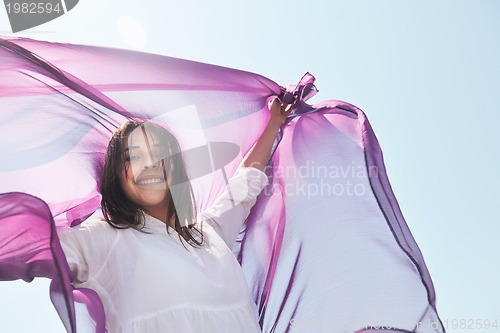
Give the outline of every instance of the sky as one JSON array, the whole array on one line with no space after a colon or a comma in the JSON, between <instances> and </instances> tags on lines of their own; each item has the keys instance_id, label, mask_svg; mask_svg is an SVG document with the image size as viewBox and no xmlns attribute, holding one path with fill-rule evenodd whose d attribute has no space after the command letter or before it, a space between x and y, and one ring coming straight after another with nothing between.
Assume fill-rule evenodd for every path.
<instances>
[{"instance_id":1,"label":"sky","mask_svg":"<svg viewBox=\"0 0 500 333\"><path fill-rule=\"evenodd\" d=\"M436 290L438 312L448 332L500 332L500 267L498 257L500 253L500 220L497 211L500 206L500 154L497 135L500 112L497 99L500 94L500 2L496 0L419 0L318 0L314 1L248 0L150 0L146 1L116 0L81 0L73 10L49 23L12 35L4 6L0 8L0 34L20 36L43 40L117 47L161 54L255 72L265 76L284 86L296 83L308 71L315 76L319 92L311 102L333 99L346 101L360 107L368 117L381 145L389 178L405 218L424 256ZM0 282L0 332L65 332L49 299L47 279L37 279L29 284L22 281ZM498 321L498 329L477 328L484 320Z\"/></svg>"}]
</instances>

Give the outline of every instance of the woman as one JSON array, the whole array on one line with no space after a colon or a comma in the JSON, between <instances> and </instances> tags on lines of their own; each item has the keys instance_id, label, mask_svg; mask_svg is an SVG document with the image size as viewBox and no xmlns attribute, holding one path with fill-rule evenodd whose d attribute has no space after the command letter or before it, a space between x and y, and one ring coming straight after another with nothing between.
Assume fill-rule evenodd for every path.
<instances>
[{"instance_id":1,"label":"woman","mask_svg":"<svg viewBox=\"0 0 500 333\"><path fill-rule=\"evenodd\" d=\"M291 105L284 105L276 98L268 105L271 113L268 126L231 179L226 190L209 209L197 216L193 196L176 139L160 127L149 123L132 121L125 124L114 134L109 144L105 163L102 190L102 208L105 221L86 221L76 228L59 230L59 237L73 275L73 284L77 287L95 289L103 302L106 314L106 325L109 332L240 332L260 332L256 307L251 297L240 266L230 250L241 227L260 192L269 183L263 171L268 162L274 140L280 127L292 109Z\"/></svg>"}]
</instances>

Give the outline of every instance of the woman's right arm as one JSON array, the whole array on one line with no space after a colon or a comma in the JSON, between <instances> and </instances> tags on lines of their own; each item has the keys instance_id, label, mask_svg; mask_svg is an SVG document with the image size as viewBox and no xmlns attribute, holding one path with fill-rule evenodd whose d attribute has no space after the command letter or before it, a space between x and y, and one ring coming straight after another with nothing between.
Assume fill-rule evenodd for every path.
<instances>
[{"instance_id":1,"label":"woman's right arm","mask_svg":"<svg viewBox=\"0 0 500 333\"><path fill-rule=\"evenodd\" d=\"M77 226L72 228L68 227L58 228L57 233L64 253L72 273L72 283L86 283L92 274L98 272L105 263L108 254L117 238L117 234L118 230L114 229L105 222L97 219L88 220Z\"/></svg>"}]
</instances>

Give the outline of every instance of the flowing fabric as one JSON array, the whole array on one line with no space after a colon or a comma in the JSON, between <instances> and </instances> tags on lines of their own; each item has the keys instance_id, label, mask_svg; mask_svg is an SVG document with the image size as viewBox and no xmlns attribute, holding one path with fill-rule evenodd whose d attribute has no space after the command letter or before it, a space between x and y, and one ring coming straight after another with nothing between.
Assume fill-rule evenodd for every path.
<instances>
[{"instance_id":1,"label":"flowing fabric","mask_svg":"<svg viewBox=\"0 0 500 333\"><path fill-rule=\"evenodd\" d=\"M227 181L267 125L269 113L265 105L270 97L279 96L286 102L295 101L294 110L281 128L267 171L271 181L259 197L233 250L242 266L258 308L262 332L445 332L435 309L434 288L421 253L408 228L389 184L378 142L363 112L351 104L339 101L327 101L312 106L305 102L316 92L313 75L306 74L298 84L285 88L260 75L232 69L145 53L98 47L53 43L24 39L2 38L0 42L0 180L0 280L30 280L36 277L51 277L51 298L68 332L105 332L105 314L99 297L91 290L71 287L69 269L56 234L56 227L77 225L99 210L100 201L99 186L106 145L114 130L127 119L144 119L156 121L174 134L185 152L196 151L196 162L205 161L202 167L190 164L188 152L185 157L199 212L205 210L225 188Z\"/></svg>"}]
</instances>

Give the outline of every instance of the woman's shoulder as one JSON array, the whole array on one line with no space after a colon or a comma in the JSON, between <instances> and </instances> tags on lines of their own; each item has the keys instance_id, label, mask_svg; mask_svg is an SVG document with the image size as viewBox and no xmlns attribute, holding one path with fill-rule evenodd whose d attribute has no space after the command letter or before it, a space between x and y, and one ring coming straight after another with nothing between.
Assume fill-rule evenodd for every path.
<instances>
[{"instance_id":1,"label":"woman's shoulder","mask_svg":"<svg viewBox=\"0 0 500 333\"><path fill-rule=\"evenodd\" d=\"M106 259L109 255L110 251L120 242L121 236L120 230L114 228L101 219L89 218L77 226L58 228L57 233L59 241L69 263L77 264L81 267L87 267L91 263L100 267L105 264ZM83 276L78 279L84 281Z\"/></svg>"},{"instance_id":2,"label":"woman's shoulder","mask_svg":"<svg viewBox=\"0 0 500 333\"><path fill-rule=\"evenodd\" d=\"M66 240L71 240L73 241L77 239L82 240L82 241L86 239L90 241L92 240L107 239L111 241L118 236L118 229L113 227L103 219L98 217L90 217L79 225L72 227L62 227L57 229L57 232L61 241Z\"/></svg>"},{"instance_id":3,"label":"woman's shoulder","mask_svg":"<svg viewBox=\"0 0 500 333\"><path fill-rule=\"evenodd\" d=\"M103 232L116 233L117 229L111 226L108 222L101 218L97 217L91 217L86 220L79 225L71 228L72 229L77 230L77 229L81 230L85 230L91 232Z\"/></svg>"}]
</instances>

